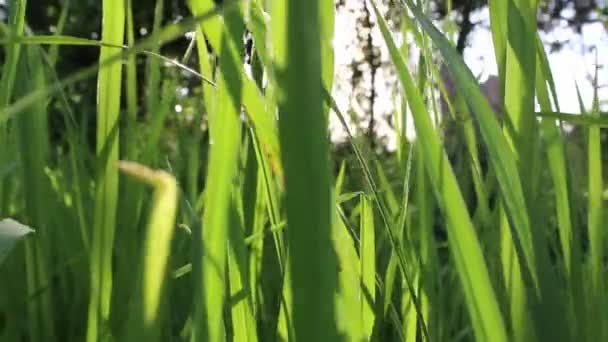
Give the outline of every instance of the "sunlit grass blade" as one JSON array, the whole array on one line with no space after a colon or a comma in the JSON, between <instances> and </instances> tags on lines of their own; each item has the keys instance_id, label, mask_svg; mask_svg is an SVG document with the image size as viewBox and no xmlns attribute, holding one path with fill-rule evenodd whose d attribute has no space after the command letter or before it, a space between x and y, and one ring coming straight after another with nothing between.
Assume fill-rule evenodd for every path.
<instances>
[{"instance_id":1,"label":"sunlit grass blade","mask_svg":"<svg viewBox=\"0 0 608 342\"><path fill-rule=\"evenodd\" d=\"M94 342L98 340L102 327L109 319L112 288L112 261L117 202L118 198L118 171L117 166L119 151L119 141L118 128L122 82L122 63L114 63L106 68L100 69L98 74L96 151L100 156L103 150L108 149L109 153L104 165L100 165L103 169L99 174L96 186L94 222L91 245L90 268L90 299L87 332L87 342ZM123 2L118 0L103 0L103 16L102 41L112 44L122 45L124 39L125 11ZM104 61L121 50L102 46L99 61Z\"/></svg>"},{"instance_id":2,"label":"sunlit grass blade","mask_svg":"<svg viewBox=\"0 0 608 342\"><path fill-rule=\"evenodd\" d=\"M223 308L226 297L225 291L226 283L226 262L232 202L233 180L237 173L241 135L241 125L240 118L242 95L241 51L244 28L240 10L223 12L223 20L217 18L202 27L218 56L218 64L217 85L215 94L205 94L205 96L215 96L217 100L208 116L210 131L210 144L205 193L205 203L202 232L198 234L198 243L199 252L193 264L195 268L195 299L192 341L223 341L225 337L225 323L223 317ZM214 4L209 0L192 0L190 4L195 15L201 14L213 8ZM205 40L199 40L197 44L205 44Z\"/></svg>"}]
</instances>

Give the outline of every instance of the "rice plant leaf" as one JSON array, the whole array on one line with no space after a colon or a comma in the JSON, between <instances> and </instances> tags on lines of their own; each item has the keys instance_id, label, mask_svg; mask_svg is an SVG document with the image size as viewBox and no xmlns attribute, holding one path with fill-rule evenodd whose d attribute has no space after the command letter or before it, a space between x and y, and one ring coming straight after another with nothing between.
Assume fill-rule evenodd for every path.
<instances>
[{"instance_id":1,"label":"rice plant leaf","mask_svg":"<svg viewBox=\"0 0 608 342\"><path fill-rule=\"evenodd\" d=\"M22 238L29 234L35 231L29 227L18 222L12 219L3 219L0 223L0 266L4 260L7 256L9 252L17 241Z\"/></svg>"}]
</instances>

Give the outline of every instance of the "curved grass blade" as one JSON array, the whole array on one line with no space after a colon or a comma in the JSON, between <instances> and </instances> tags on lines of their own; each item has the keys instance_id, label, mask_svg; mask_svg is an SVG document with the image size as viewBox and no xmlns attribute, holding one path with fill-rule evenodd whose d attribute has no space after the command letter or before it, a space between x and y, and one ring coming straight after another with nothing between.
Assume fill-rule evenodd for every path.
<instances>
[{"instance_id":1,"label":"curved grass blade","mask_svg":"<svg viewBox=\"0 0 608 342\"><path fill-rule=\"evenodd\" d=\"M133 324L129 325L127 334L130 340L161 341L159 320L160 316L161 298L165 287L172 238L174 233L175 219L177 207L177 184L175 178L166 172L153 170L137 163L122 161L119 165L120 170L154 187L154 191L142 254L141 265L141 277L137 283L139 288L137 293L140 297L135 301L139 304L134 307Z\"/></svg>"}]
</instances>

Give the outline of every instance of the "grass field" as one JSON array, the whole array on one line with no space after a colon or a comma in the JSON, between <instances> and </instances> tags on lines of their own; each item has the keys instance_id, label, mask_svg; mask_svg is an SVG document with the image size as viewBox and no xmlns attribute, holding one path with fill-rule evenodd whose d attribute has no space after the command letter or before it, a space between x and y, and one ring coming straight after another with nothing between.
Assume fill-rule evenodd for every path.
<instances>
[{"instance_id":1,"label":"grass field","mask_svg":"<svg viewBox=\"0 0 608 342\"><path fill-rule=\"evenodd\" d=\"M561 112L550 68L536 29L536 0L490 1L491 26L505 112L497 116L453 45L427 17L424 1L395 0L405 17L401 31L412 35L423 54L416 68L406 63L407 46L397 45L374 0L369 1L399 79L403 105L393 116L399 142L395 153L375 154L364 137L349 135L346 152L331 145L328 138L328 117L335 114L346 127L347 108L338 108L332 98L334 9L332 0L225 0L217 8L213 0L189 0L190 16L177 23L164 24L162 0L154 2L156 16L149 35L138 41L133 17L140 5L131 0L103 0L103 25L100 40L64 35L59 24L55 35L33 35L25 26L25 0L12 0L9 22L0 24L3 53L0 66L0 214L0 228L0 341L418 341L608 341L608 323L603 155L600 129L608 124L596 105L577 116ZM59 74L55 66L63 48L99 48L99 62L72 74ZM439 114L435 94L440 62L445 63L460 95L449 105L450 113ZM88 116L69 100L74 84L96 78L95 116ZM176 91L184 74L201 84L187 96L190 111L175 113ZM192 43L179 60L162 56L161 47L193 31ZM245 69L245 31L253 36L250 72ZM579 138L566 135L559 127L565 121L578 126ZM413 125L417 139L408 141L404 132ZM138 66L136 56L145 57L145 70ZM59 138L51 122L62 122Z\"/></svg>"}]
</instances>

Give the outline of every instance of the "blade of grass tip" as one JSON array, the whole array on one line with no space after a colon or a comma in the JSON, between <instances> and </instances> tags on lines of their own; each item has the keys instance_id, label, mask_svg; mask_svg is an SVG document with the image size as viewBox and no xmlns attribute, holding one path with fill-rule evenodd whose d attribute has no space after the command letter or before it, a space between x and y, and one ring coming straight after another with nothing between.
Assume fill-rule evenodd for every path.
<instances>
[{"instance_id":1,"label":"blade of grass tip","mask_svg":"<svg viewBox=\"0 0 608 342\"><path fill-rule=\"evenodd\" d=\"M174 233L175 219L177 207L177 184L175 178L165 171L156 171L137 163L122 161L119 165L120 170L153 187L154 192L148 220L141 260L141 277L137 283L138 288L138 305L134 306L133 324L128 326L128 330L126 334L130 340L151 341L161 341L160 326L160 311L162 294L165 287L172 238Z\"/></svg>"},{"instance_id":2,"label":"blade of grass tip","mask_svg":"<svg viewBox=\"0 0 608 342\"><path fill-rule=\"evenodd\" d=\"M432 39L444 58L457 86L461 91L479 124L482 137L488 149L491 164L496 173L501 190L501 194L504 199L509 219L516 232L516 243L520 246L527 265L526 270L529 274L534 287L538 293L537 258L533 243L531 226L515 155L502 132L499 124L488 102L482 94L474 77L458 53L430 21L411 0L401 0L402 3L410 9L421 26Z\"/></svg>"},{"instance_id":3,"label":"blade of grass tip","mask_svg":"<svg viewBox=\"0 0 608 342\"><path fill-rule=\"evenodd\" d=\"M306 1L291 0L272 2L272 28L275 51L275 69L278 87L278 102L280 110L279 132L286 187L286 207L288 227L290 274L293 302L291 307L296 339L300 341L332 341L338 339L334 313L335 309L333 297L336 287L336 269L337 265L331 243L331 235L333 203L329 156L329 143L327 135L327 119L324 112L321 88L323 65L321 50L322 39L332 39L323 35L320 21L329 0L318 0Z\"/></svg>"},{"instance_id":4,"label":"blade of grass tip","mask_svg":"<svg viewBox=\"0 0 608 342\"><path fill-rule=\"evenodd\" d=\"M208 168L206 180L205 199L206 206L203 215L203 225L198 246L200 253L193 262L195 269L195 302L192 341L223 341L225 337L225 326L223 316L223 308L225 301L227 247L228 243L232 196L232 182L236 175L239 156L241 131L240 112L242 96L241 62L240 55L243 47L242 40L244 29L241 13L243 8L238 4L239 11L223 12L223 24L219 17L200 28L208 34L209 42L218 55L219 68L217 76L216 108L209 114L210 142ZM204 13L215 6L211 0L191 0L190 5L194 14ZM198 44L205 44L205 40L199 40Z\"/></svg>"},{"instance_id":5,"label":"blade of grass tip","mask_svg":"<svg viewBox=\"0 0 608 342\"><path fill-rule=\"evenodd\" d=\"M431 179L437 199L448 223L448 238L450 249L454 257L457 271L463 287L466 302L477 339L484 341L507 341L507 337L504 324L490 280L487 268L480 245L463 200L461 193L450 165L437 133L434 129L430 120L430 116L423 102L422 98L407 69L406 64L399 52L383 18L372 1L381 32L388 47L391 57L397 69L399 78L411 105L414 122L421 146L424 151L424 159L427 171ZM416 6L417 16L421 18L422 14Z\"/></svg>"},{"instance_id":6,"label":"blade of grass tip","mask_svg":"<svg viewBox=\"0 0 608 342\"><path fill-rule=\"evenodd\" d=\"M109 320L112 285L112 260L117 200L118 202L118 171L117 167L119 146L119 134L111 134L118 125L119 119L122 79L122 63L115 63L105 68L100 69L98 73L97 112L97 133L96 148L98 155L108 146L110 151L96 184L94 222L91 247L90 268L90 296L87 331L87 342L93 342L98 340L101 326ZM112 44L122 45L124 40L125 14L124 2L119 0L104 0L102 7L102 41ZM104 61L121 51L115 48L101 47L99 61Z\"/></svg>"}]
</instances>

